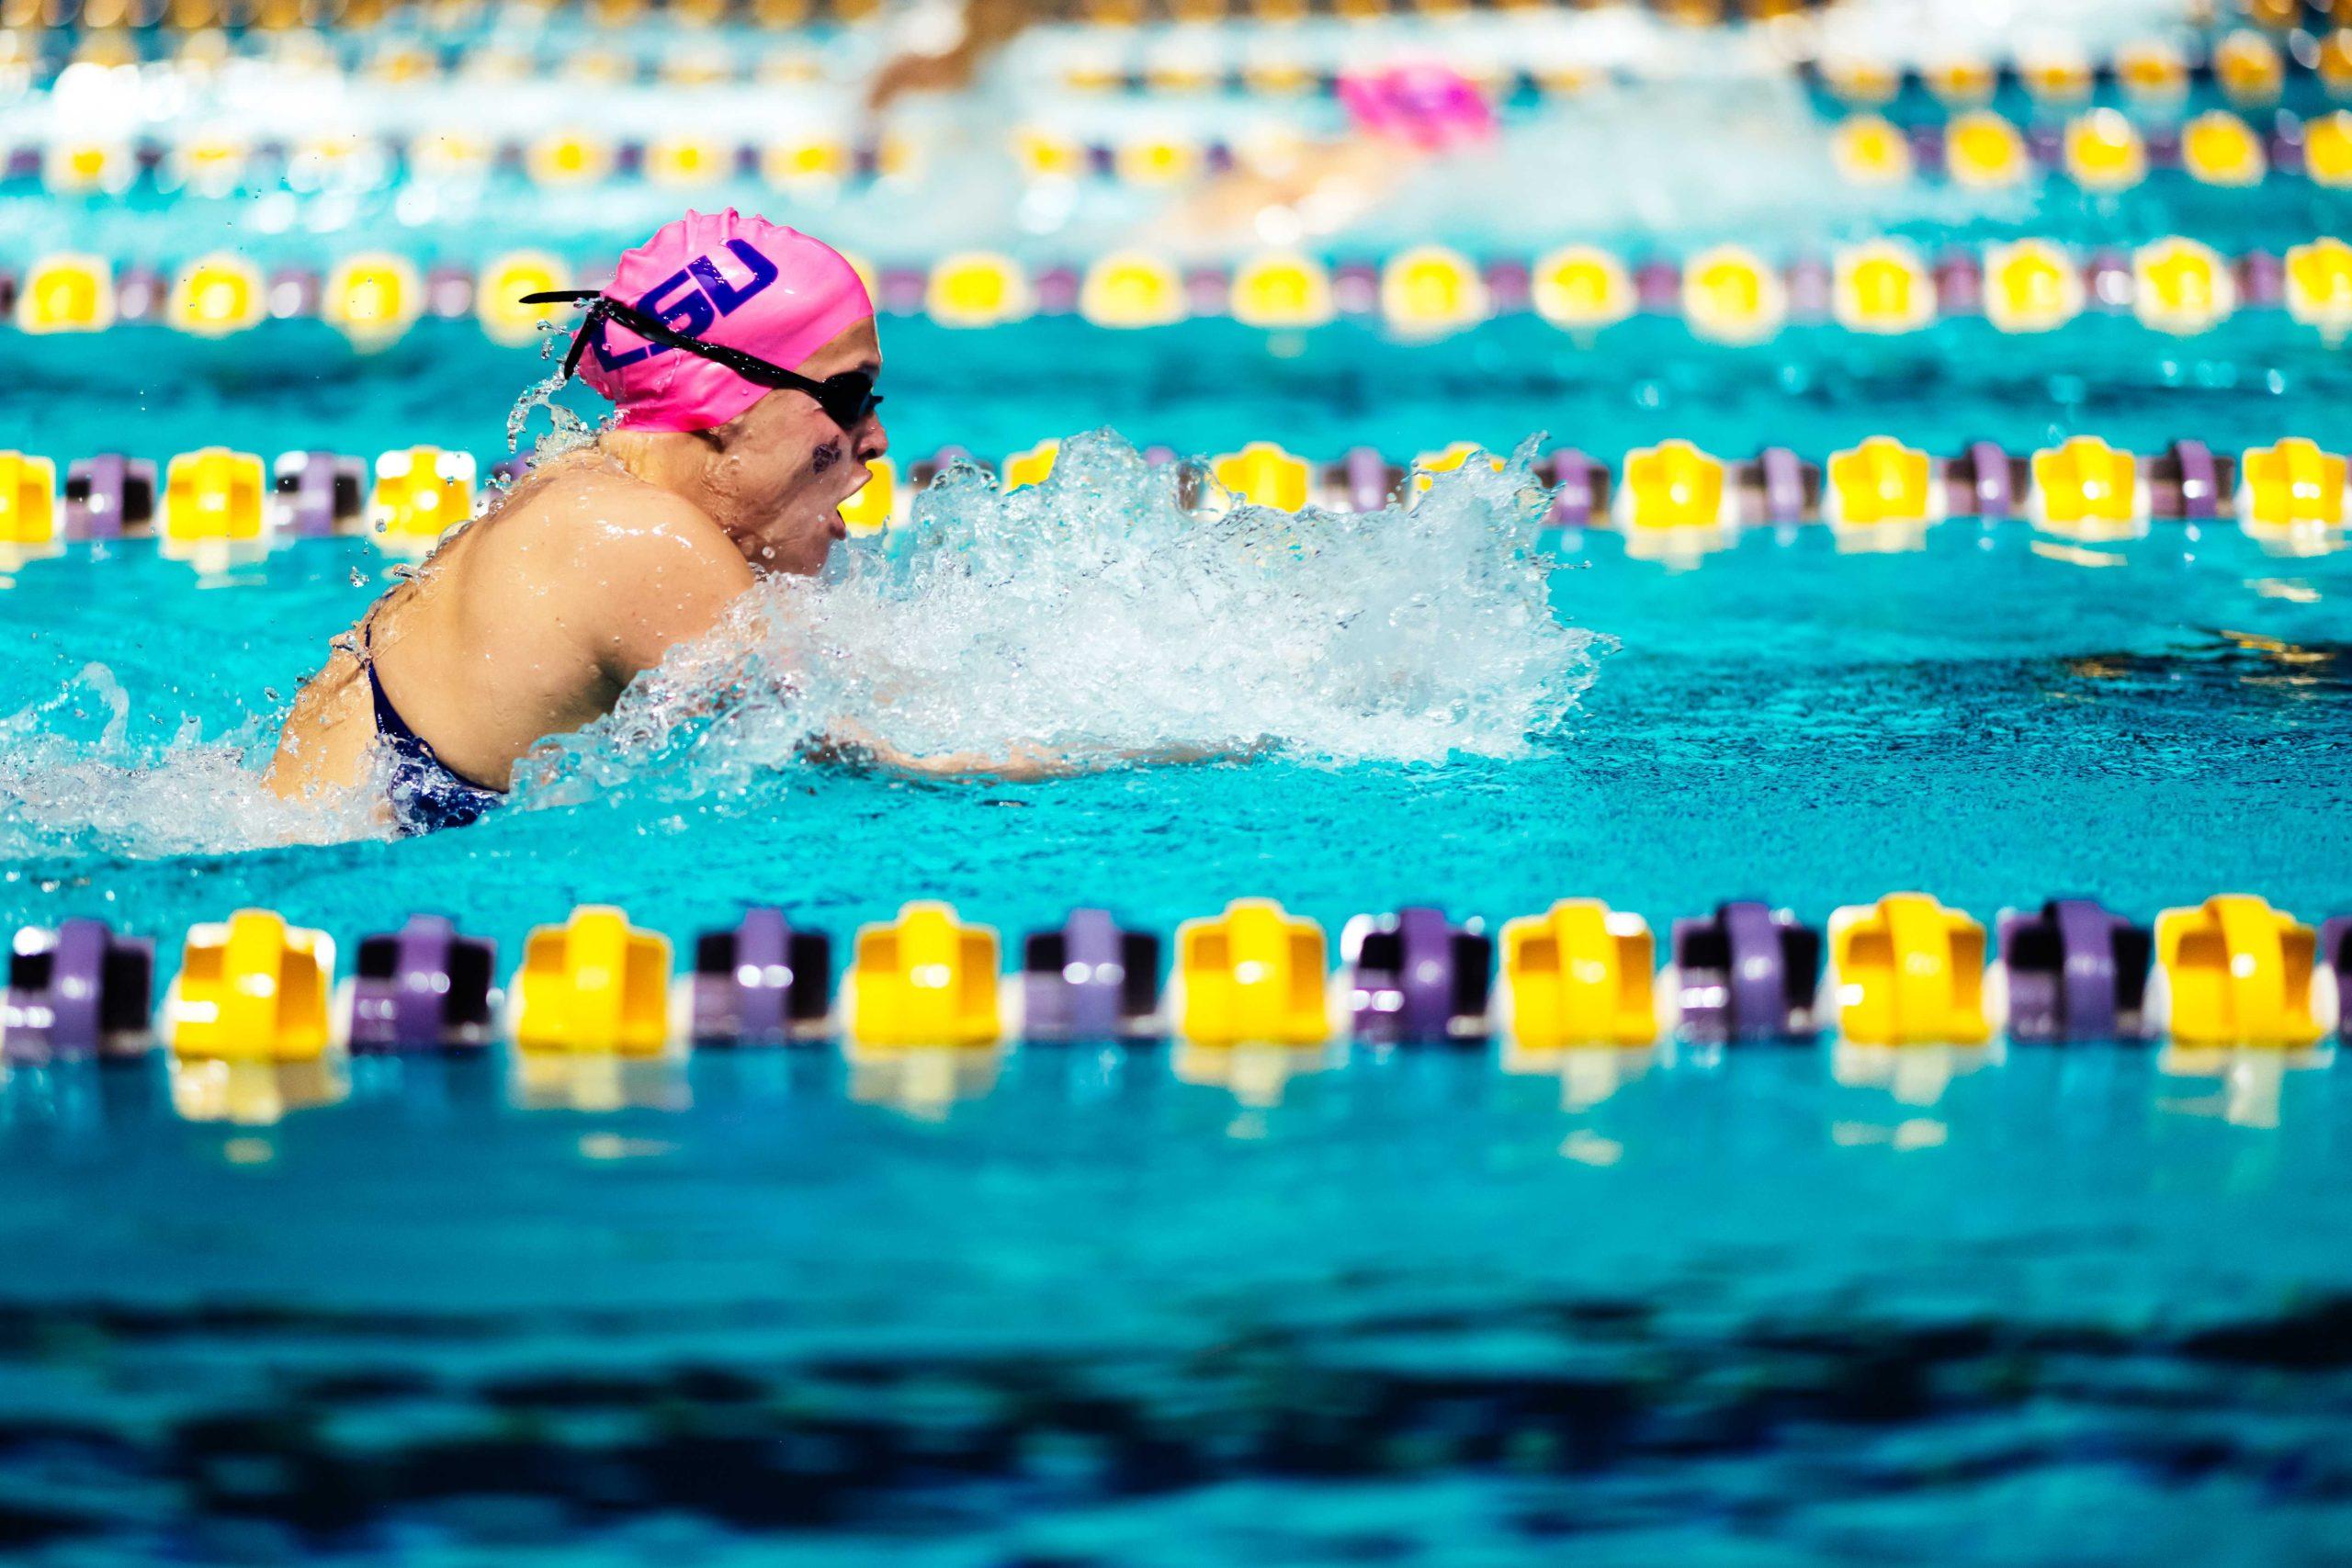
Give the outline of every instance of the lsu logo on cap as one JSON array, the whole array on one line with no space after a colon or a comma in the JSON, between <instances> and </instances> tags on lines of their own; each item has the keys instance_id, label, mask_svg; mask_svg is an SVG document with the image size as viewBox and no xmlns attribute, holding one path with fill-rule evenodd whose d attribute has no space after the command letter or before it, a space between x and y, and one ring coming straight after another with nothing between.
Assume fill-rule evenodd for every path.
<instances>
[{"instance_id":1,"label":"lsu logo on cap","mask_svg":"<svg viewBox=\"0 0 2352 1568\"><path fill-rule=\"evenodd\" d=\"M721 317L730 316L747 301L763 292L779 277L778 265L741 239L727 239L724 246L749 274L741 285L729 281L711 254L699 255L641 296L635 306L685 336L701 339ZM605 321L600 318L595 321L591 346L604 370L612 371L672 351L668 344L648 343L616 355L605 348Z\"/></svg>"}]
</instances>

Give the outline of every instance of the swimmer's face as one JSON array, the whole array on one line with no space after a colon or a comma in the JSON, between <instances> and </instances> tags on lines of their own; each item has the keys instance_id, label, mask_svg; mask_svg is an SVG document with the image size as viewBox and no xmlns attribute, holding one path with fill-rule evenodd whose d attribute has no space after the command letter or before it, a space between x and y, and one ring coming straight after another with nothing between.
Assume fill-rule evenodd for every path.
<instances>
[{"instance_id":1,"label":"swimmer's face","mask_svg":"<svg viewBox=\"0 0 2352 1568\"><path fill-rule=\"evenodd\" d=\"M812 575L823 567L833 541L847 536L838 509L869 481L868 461L888 452L888 440L877 412L868 414L854 429L844 432L807 393L786 388L770 392L722 433L724 454L714 469L711 486L728 501L731 527L748 541L747 553L755 569ZM875 323L871 319L854 324L793 368L817 381L854 369L879 375L881 360Z\"/></svg>"}]
</instances>

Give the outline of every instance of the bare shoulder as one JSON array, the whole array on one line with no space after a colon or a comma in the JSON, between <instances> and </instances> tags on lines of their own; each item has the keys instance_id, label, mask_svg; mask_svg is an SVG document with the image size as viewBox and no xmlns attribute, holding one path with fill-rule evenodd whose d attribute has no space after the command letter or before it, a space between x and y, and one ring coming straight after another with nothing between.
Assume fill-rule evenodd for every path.
<instances>
[{"instance_id":1,"label":"bare shoulder","mask_svg":"<svg viewBox=\"0 0 2352 1568\"><path fill-rule=\"evenodd\" d=\"M656 661L675 643L705 634L755 579L746 560L723 530L692 502L632 477L616 466L585 457L546 475L488 520L476 581L509 616L518 602L533 604L540 624L581 649L617 684Z\"/></svg>"},{"instance_id":2,"label":"bare shoulder","mask_svg":"<svg viewBox=\"0 0 2352 1568\"><path fill-rule=\"evenodd\" d=\"M740 551L707 513L684 498L638 479L614 465L591 459L566 464L511 503L511 515L500 516L498 531L507 547L538 556L538 570L623 583L650 575L711 579L739 587L749 583L751 573Z\"/></svg>"}]
</instances>

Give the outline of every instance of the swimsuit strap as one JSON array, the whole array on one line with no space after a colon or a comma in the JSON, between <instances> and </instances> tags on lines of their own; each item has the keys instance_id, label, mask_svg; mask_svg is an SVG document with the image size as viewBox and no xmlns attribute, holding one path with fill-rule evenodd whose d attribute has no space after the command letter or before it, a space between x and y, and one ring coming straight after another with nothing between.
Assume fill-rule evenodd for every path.
<instances>
[{"instance_id":1,"label":"swimsuit strap","mask_svg":"<svg viewBox=\"0 0 2352 1568\"><path fill-rule=\"evenodd\" d=\"M425 744L392 705L382 684L372 652L372 621L378 606L372 606L360 624L359 662L368 678L379 734L397 743L406 741L421 747Z\"/></svg>"},{"instance_id":2,"label":"swimsuit strap","mask_svg":"<svg viewBox=\"0 0 2352 1568\"><path fill-rule=\"evenodd\" d=\"M372 651L373 607L360 623L359 663L368 676L378 733L393 756L393 773L389 785L395 817L404 834L469 824L504 802L504 793L477 784L456 773L400 714L383 687Z\"/></svg>"}]
</instances>

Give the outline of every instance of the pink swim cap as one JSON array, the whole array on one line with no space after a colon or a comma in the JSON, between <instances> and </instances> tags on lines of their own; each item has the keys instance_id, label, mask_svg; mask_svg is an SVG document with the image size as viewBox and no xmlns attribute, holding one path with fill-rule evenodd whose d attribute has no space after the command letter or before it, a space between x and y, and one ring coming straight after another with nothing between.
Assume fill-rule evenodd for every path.
<instances>
[{"instance_id":1,"label":"pink swim cap","mask_svg":"<svg viewBox=\"0 0 2352 1568\"><path fill-rule=\"evenodd\" d=\"M853 265L829 246L798 231L729 209L717 216L690 211L620 257L605 295L658 319L685 335L744 351L790 370L846 328L876 312ZM586 329L592 335L579 369L589 384L617 405L619 427L639 431L675 432L710 429L741 415L774 389L745 379L722 365L663 344L647 343L618 323L599 320Z\"/></svg>"},{"instance_id":2,"label":"pink swim cap","mask_svg":"<svg viewBox=\"0 0 2352 1568\"><path fill-rule=\"evenodd\" d=\"M1409 142L1429 151L1445 150L1489 139L1497 130L1493 111L1479 89L1460 73L1440 63L1405 63L1374 71L1343 73L1335 83L1338 96L1358 130L1374 136Z\"/></svg>"}]
</instances>

